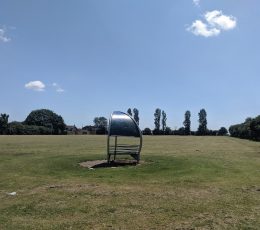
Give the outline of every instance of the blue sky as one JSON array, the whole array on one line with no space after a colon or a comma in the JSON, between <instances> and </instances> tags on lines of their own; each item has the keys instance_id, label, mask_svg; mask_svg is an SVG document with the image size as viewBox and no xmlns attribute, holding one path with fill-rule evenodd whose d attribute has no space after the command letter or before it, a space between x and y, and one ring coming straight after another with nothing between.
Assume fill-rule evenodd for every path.
<instances>
[{"instance_id":1,"label":"blue sky","mask_svg":"<svg viewBox=\"0 0 260 230\"><path fill-rule=\"evenodd\" d=\"M79 126L91 124L95 115L108 117L113 110L125 111L130 107L140 109L140 127L154 127L154 110L159 107L167 113L167 125L172 128L181 127L186 110L191 110L192 128L196 131L198 124L198 113L201 108L205 108L208 115L208 128L215 129L241 122L247 117L259 115L260 104L259 95L260 78L259 74L260 46L260 0L202 0L198 1L188 0L171 1L134 0L66 0L37 0L0 0L0 76L1 82L0 99L0 112L10 114L10 120L23 121L32 109L48 108L63 116L66 123Z\"/></svg>"}]
</instances>

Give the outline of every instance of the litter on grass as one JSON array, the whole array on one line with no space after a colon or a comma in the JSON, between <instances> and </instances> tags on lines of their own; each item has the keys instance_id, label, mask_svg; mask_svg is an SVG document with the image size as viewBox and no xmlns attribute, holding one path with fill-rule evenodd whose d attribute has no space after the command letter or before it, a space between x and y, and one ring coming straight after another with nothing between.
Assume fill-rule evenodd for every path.
<instances>
[{"instance_id":1,"label":"litter on grass","mask_svg":"<svg viewBox=\"0 0 260 230\"><path fill-rule=\"evenodd\" d=\"M12 193L7 193L7 195L14 196L18 194L15 192L10 192Z\"/></svg>"}]
</instances>

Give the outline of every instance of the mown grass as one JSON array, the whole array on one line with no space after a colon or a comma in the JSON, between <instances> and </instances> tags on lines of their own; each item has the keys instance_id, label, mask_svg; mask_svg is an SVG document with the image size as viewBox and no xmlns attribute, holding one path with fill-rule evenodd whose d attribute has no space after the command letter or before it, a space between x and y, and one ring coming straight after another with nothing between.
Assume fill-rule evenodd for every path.
<instances>
[{"instance_id":1,"label":"mown grass","mask_svg":"<svg viewBox=\"0 0 260 230\"><path fill-rule=\"evenodd\" d=\"M105 168L90 170L81 167L77 164L82 161L104 159L106 150L106 138L102 136L0 136L0 229L151 229L260 229L260 143L226 137L179 137L175 136L163 137L145 137L142 155L143 164L135 167ZM10 196L5 193L17 191L17 196Z\"/></svg>"}]
</instances>

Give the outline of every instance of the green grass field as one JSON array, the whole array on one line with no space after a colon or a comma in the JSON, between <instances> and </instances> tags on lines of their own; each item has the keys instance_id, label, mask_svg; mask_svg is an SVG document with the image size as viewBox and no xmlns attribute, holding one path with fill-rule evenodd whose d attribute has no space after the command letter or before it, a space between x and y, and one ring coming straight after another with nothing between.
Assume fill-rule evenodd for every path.
<instances>
[{"instance_id":1,"label":"green grass field","mask_svg":"<svg viewBox=\"0 0 260 230\"><path fill-rule=\"evenodd\" d=\"M175 136L145 137L141 159L144 163L136 167L102 168L91 170L80 167L78 163L83 161L105 159L106 136L0 136L0 229L260 229L260 143L226 137L181 137ZM17 196L11 196L6 193L17 191Z\"/></svg>"}]
</instances>

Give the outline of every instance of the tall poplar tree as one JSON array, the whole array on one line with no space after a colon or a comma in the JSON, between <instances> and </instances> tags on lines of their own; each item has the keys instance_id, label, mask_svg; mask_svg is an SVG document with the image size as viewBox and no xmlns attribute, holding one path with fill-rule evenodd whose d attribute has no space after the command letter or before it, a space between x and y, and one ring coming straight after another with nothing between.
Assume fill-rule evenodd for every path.
<instances>
[{"instance_id":1,"label":"tall poplar tree","mask_svg":"<svg viewBox=\"0 0 260 230\"><path fill-rule=\"evenodd\" d=\"M183 123L185 130L185 135L190 135L191 131L190 126L191 128L191 122L190 120L191 114L189 110L188 109L185 113L184 118L185 116L185 119Z\"/></svg>"},{"instance_id":2,"label":"tall poplar tree","mask_svg":"<svg viewBox=\"0 0 260 230\"><path fill-rule=\"evenodd\" d=\"M139 113L138 109L134 108L133 111L134 115L134 119L139 126L139 119L140 121L139 117Z\"/></svg>"},{"instance_id":3,"label":"tall poplar tree","mask_svg":"<svg viewBox=\"0 0 260 230\"><path fill-rule=\"evenodd\" d=\"M206 109L201 109L199 113L198 112L199 117L199 121L198 119L199 124L198 131L198 135L206 135L207 133L207 114L205 110Z\"/></svg>"},{"instance_id":4,"label":"tall poplar tree","mask_svg":"<svg viewBox=\"0 0 260 230\"><path fill-rule=\"evenodd\" d=\"M0 117L0 134L5 134L7 133L8 125L8 121L9 115L5 114L1 114Z\"/></svg>"},{"instance_id":5,"label":"tall poplar tree","mask_svg":"<svg viewBox=\"0 0 260 230\"><path fill-rule=\"evenodd\" d=\"M166 127L166 123L167 117L165 111L162 111L162 129L165 134Z\"/></svg>"},{"instance_id":6,"label":"tall poplar tree","mask_svg":"<svg viewBox=\"0 0 260 230\"><path fill-rule=\"evenodd\" d=\"M155 130L159 131L160 130L160 126L161 114L161 109L157 108L155 111L154 115L155 119L154 117Z\"/></svg>"},{"instance_id":7,"label":"tall poplar tree","mask_svg":"<svg viewBox=\"0 0 260 230\"><path fill-rule=\"evenodd\" d=\"M132 113L131 108L128 108L127 112L131 117L132 115Z\"/></svg>"}]
</instances>

